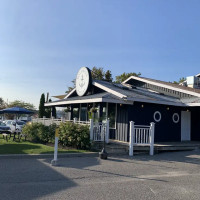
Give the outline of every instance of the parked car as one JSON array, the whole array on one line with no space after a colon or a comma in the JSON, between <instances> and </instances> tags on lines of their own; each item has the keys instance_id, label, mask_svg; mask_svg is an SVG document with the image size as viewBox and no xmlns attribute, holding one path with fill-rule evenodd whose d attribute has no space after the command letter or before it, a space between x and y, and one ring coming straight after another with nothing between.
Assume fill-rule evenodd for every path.
<instances>
[{"instance_id":1,"label":"parked car","mask_svg":"<svg viewBox=\"0 0 200 200\"><path fill-rule=\"evenodd\" d=\"M0 133L10 133L11 131L10 127L6 125L6 124L1 121L0 122Z\"/></svg>"},{"instance_id":2,"label":"parked car","mask_svg":"<svg viewBox=\"0 0 200 200\"><path fill-rule=\"evenodd\" d=\"M15 131L21 132L23 127L24 127L26 123L22 121L8 120L6 120L5 123L8 127L9 126L12 133L17 132Z\"/></svg>"}]
</instances>

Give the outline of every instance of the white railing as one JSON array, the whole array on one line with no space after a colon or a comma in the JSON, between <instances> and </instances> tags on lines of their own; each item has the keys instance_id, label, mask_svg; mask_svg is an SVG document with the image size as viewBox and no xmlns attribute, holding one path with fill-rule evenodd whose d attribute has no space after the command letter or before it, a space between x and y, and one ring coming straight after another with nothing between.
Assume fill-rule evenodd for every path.
<instances>
[{"instance_id":1,"label":"white railing","mask_svg":"<svg viewBox=\"0 0 200 200\"><path fill-rule=\"evenodd\" d=\"M150 126L140 125L134 125L134 123L132 120L130 123L130 128L129 151L129 155L132 156L133 156L134 145L149 145L150 147L150 155L154 155L154 138L155 124L154 122L150 123Z\"/></svg>"},{"instance_id":2,"label":"white railing","mask_svg":"<svg viewBox=\"0 0 200 200\"><path fill-rule=\"evenodd\" d=\"M104 141L104 136L105 138L105 142L108 143L109 143L109 120L105 121L107 122L102 122L94 123L92 119L90 119L90 140L93 141Z\"/></svg>"},{"instance_id":3,"label":"white railing","mask_svg":"<svg viewBox=\"0 0 200 200\"><path fill-rule=\"evenodd\" d=\"M32 119L33 124L34 123L41 123L47 126L51 125L52 124L56 124L58 125L62 122L72 122L85 125L89 125L91 123L88 121L78 121L77 118L74 118L74 120L67 120L63 118L59 119L52 118L48 118L42 117L44 118L40 118Z\"/></svg>"}]
</instances>

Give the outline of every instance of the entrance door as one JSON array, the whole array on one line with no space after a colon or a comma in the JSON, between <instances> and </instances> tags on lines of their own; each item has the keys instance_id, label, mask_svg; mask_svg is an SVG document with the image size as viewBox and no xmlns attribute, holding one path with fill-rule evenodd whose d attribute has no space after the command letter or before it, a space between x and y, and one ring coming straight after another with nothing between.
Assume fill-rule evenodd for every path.
<instances>
[{"instance_id":1,"label":"entrance door","mask_svg":"<svg viewBox=\"0 0 200 200\"><path fill-rule=\"evenodd\" d=\"M191 139L191 112L183 111L181 113L181 141L190 141Z\"/></svg>"}]
</instances>

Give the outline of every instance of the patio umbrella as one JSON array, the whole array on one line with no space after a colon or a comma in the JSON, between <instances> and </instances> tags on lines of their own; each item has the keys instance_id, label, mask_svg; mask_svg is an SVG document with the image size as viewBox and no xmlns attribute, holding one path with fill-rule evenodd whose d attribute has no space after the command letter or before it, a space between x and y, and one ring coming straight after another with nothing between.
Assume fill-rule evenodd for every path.
<instances>
[{"instance_id":1,"label":"patio umbrella","mask_svg":"<svg viewBox=\"0 0 200 200\"><path fill-rule=\"evenodd\" d=\"M0 114L5 114L3 113L12 114L16 114L16 120L17 122L17 115L22 114L33 114L34 112L21 107L10 107L12 108L8 108L0 110ZM16 123L15 124L15 131L16 129Z\"/></svg>"},{"instance_id":2,"label":"patio umbrella","mask_svg":"<svg viewBox=\"0 0 200 200\"><path fill-rule=\"evenodd\" d=\"M34 112L21 107L10 107L12 108L8 108L0 110L0 114L8 113L9 114L33 114Z\"/></svg>"}]
</instances>

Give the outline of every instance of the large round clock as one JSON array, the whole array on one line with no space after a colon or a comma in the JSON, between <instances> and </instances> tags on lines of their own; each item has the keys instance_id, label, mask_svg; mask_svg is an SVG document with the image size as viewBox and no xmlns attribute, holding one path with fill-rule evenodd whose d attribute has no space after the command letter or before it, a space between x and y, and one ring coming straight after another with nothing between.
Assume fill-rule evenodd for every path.
<instances>
[{"instance_id":1,"label":"large round clock","mask_svg":"<svg viewBox=\"0 0 200 200\"><path fill-rule=\"evenodd\" d=\"M91 79L91 74L90 70L86 67L82 67L82 69L81 67L77 74L76 81L76 91L79 96L81 96L85 95L90 85Z\"/></svg>"}]
</instances>

